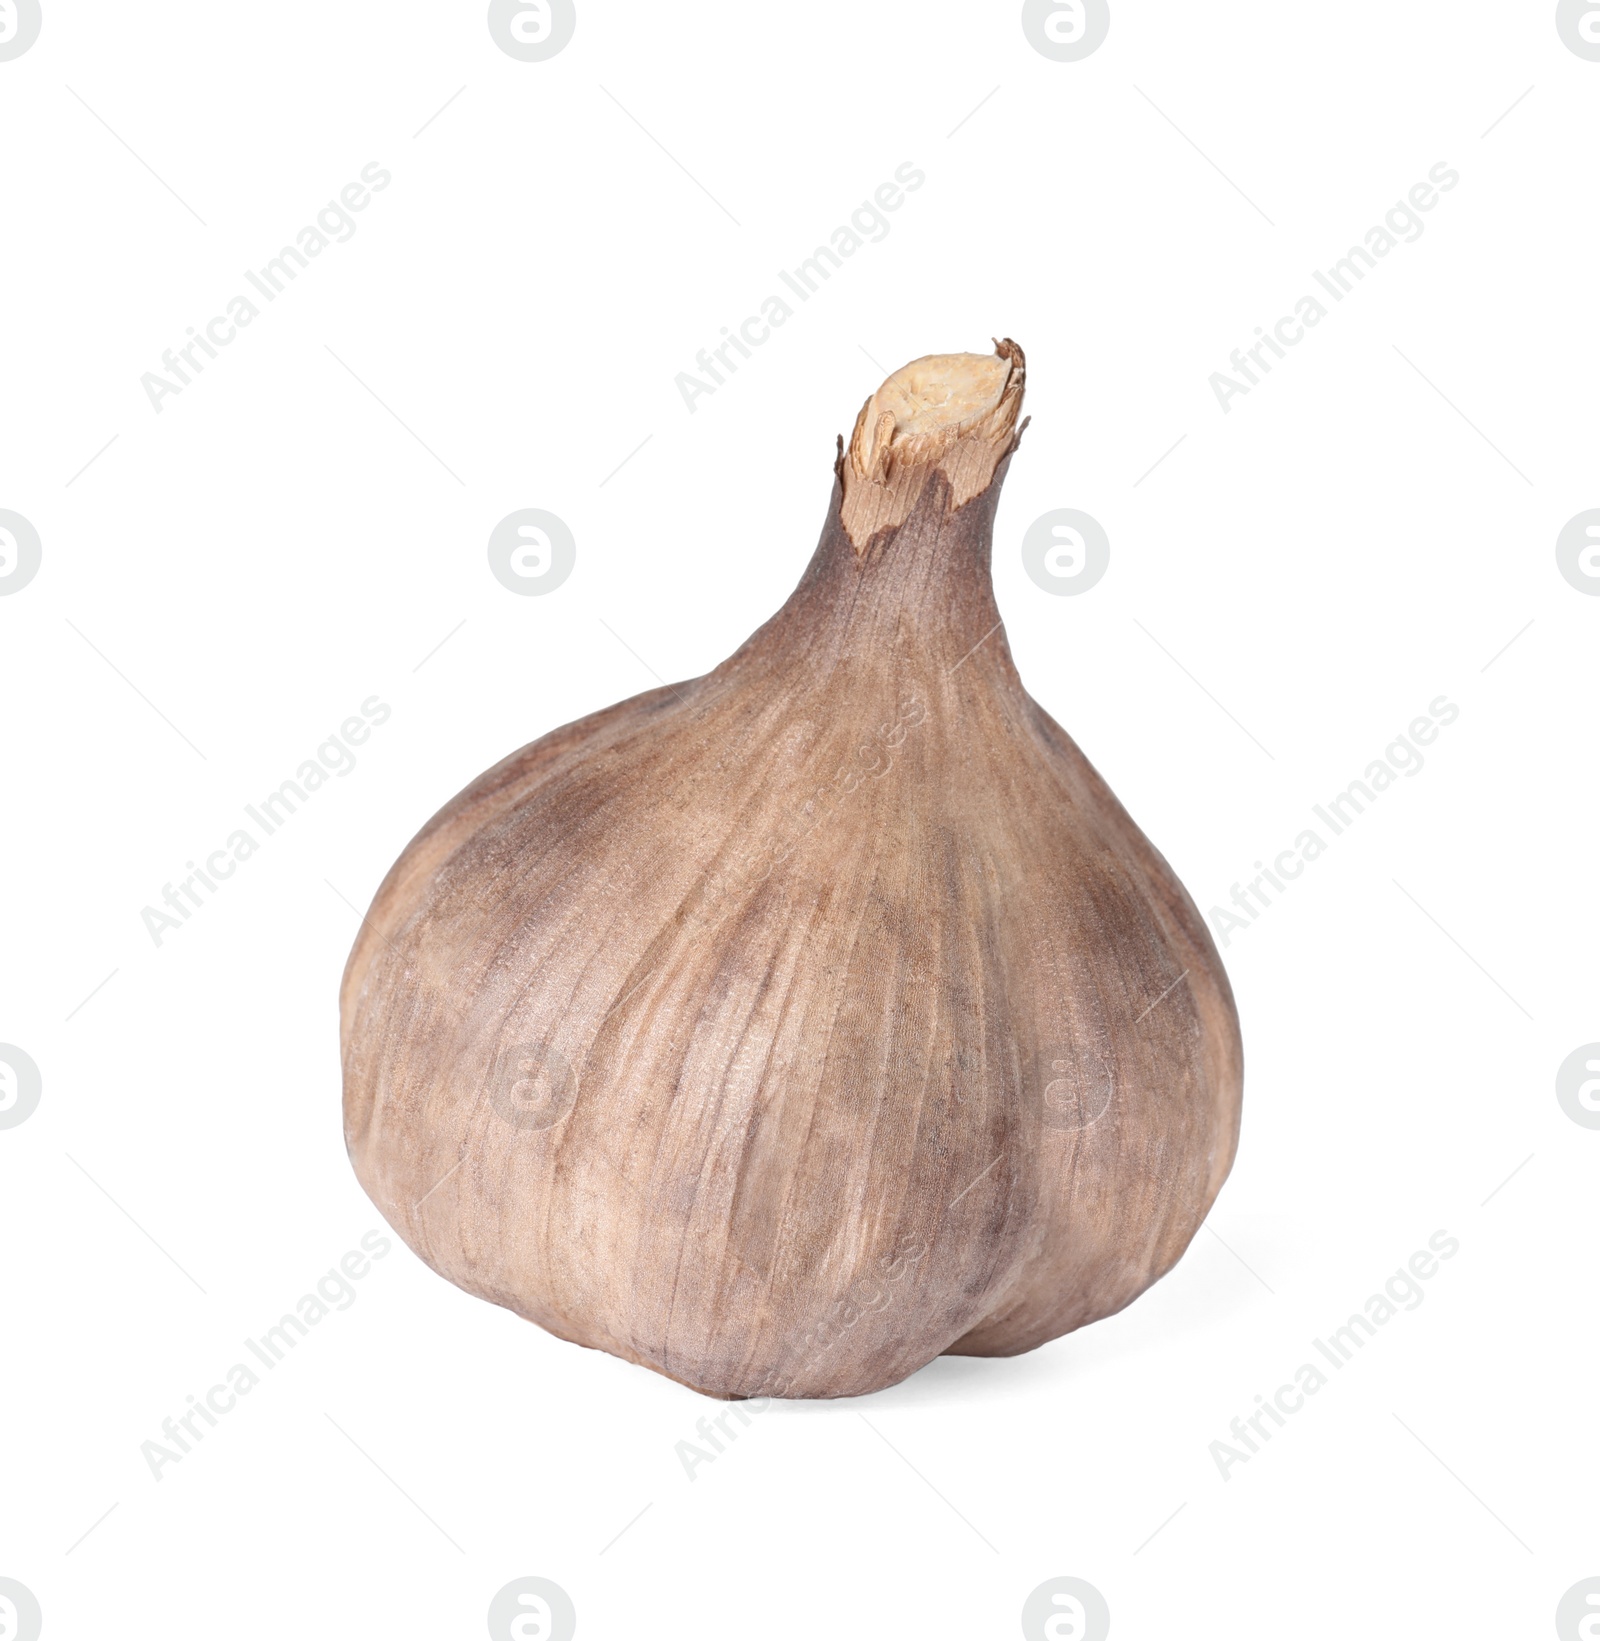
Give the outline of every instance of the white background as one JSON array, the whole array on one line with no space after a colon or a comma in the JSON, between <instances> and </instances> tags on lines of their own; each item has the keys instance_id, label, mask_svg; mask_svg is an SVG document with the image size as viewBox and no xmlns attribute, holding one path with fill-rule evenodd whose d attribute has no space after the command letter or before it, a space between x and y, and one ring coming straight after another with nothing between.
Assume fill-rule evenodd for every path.
<instances>
[{"instance_id":1,"label":"white background","mask_svg":"<svg viewBox=\"0 0 1600 1641\"><path fill-rule=\"evenodd\" d=\"M1068 1574L1105 1594L1115 1637L1544 1636L1562 1592L1600 1571L1593 1288L1600 1136L1562 1113L1555 1068L1599 1032L1594 944L1595 601L1557 574L1556 532L1599 499L1594 312L1600 69L1563 46L1549 6L1122 2L1094 56L1057 64L1028 45L1014 5L581 5L572 45L539 64L497 50L480 7L46 3L39 43L0 69L0 503L37 527L44 565L0 610L7 785L0 1033L40 1064L43 1103L0 1140L5 1450L0 1569L39 1597L48 1637L480 1637L491 1596L524 1574L560 1583L586 1637L1015 1637L1027 1593ZM998 514L996 590L1024 681L1076 738L1206 910L1282 848L1440 694L1461 709L1426 757L1225 950L1247 1043L1244 1136L1231 1180L1180 1267L1123 1315L1008 1362L949 1358L861 1402L776 1406L690 1481L674 1449L717 1404L455 1291L399 1246L189 1455L154 1479L140 1449L377 1225L341 1147L336 988L358 913L420 822L482 767L583 712L714 665L788 595L823 523L834 443L886 368L1000 335L1028 349L1032 423ZM927 183L725 387L688 414L673 382L906 160ZM139 382L372 160L394 182L204 374L155 413ZM1222 413L1207 380L1443 160L1461 183L1257 389ZM394 710L360 755L158 948L140 915L374 693ZM1208 1450L1441 1228L1461 1252L1261 1453L1223 1479ZM522 506L558 513L578 540L576 571L549 597L514 597L487 570L489 529ZM1091 512L1111 537L1110 572L1083 597L1051 597L1023 573L1022 531L1058 506Z\"/></svg>"}]
</instances>

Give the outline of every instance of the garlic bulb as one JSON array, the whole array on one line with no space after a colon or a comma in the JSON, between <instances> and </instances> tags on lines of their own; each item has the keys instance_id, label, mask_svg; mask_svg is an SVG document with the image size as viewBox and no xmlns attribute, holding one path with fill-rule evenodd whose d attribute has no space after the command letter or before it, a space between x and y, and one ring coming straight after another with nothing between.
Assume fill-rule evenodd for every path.
<instances>
[{"instance_id":1,"label":"garlic bulb","mask_svg":"<svg viewBox=\"0 0 1600 1641\"><path fill-rule=\"evenodd\" d=\"M399 1234L440 1274L572 1341L608 1351L719 1397L855 1395L893 1384L940 1354L1015 1355L1122 1308L1177 1261L1226 1178L1238 1137L1242 1055L1230 987L1192 900L1071 740L1022 688L1001 629L988 572L992 521L1005 466L1018 441L1025 359L1009 340L992 356L931 356L894 373L866 405L841 456L822 541L789 602L727 661L701 679L638 696L543 737L482 775L427 823L386 877L351 955L341 996L346 1140L359 1180Z\"/></svg>"}]
</instances>

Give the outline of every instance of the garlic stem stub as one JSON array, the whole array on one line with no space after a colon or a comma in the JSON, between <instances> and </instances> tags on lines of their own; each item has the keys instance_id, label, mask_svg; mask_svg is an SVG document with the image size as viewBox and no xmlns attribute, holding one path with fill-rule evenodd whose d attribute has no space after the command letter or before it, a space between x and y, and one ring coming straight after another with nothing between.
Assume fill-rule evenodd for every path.
<instances>
[{"instance_id":1,"label":"garlic stem stub","mask_svg":"<svg viewBox=\"0 0 1600 1641\"><path fill-rule=\"evenodd\" d=\"M838 1397L892 1386L939 1354L1016 1355L1121 1309L1176 1263L1215 1199L1237 1149L1243 1058L1231 990L1207 928L1181 884L1066 733L1022 688L995 605L989 570L994 507L1019 436L1026 361L1009 339L991 355L929 355L894 373L866 403L840 456L822 539L791 598L741 649L703 678L645 693L548 734L489 769L428 822L386 876L350 955L341 998L346 1143L359 1180L399 1235L442 1276L570 1341L610 1352L718 1397Z\"/></svg>"}]
</instances>

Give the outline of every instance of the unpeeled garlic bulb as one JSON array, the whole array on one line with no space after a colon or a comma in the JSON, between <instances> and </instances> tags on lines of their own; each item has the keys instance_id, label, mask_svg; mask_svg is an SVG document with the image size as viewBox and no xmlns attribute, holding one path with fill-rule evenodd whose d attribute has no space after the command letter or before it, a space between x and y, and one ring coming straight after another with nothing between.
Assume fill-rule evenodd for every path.
<instances>
[{"instance_id":1,"label":"unpeeled garlic bulb","mask_svg":"<svg viewBox=\"0 0 1600 1641\"><path fill-rule=\"evenodd\" d=\"M931 356L897 371L867 404L841 457L823 538L791 599L730 658L703 678L636 697L547 735L490 769L430 820L387 875L351 954L341 997L346 1140L360 1181L395 1229L438 1273L568 1340L608 1351L719 1397L855 1395L893 1384L940 1354L1015 1355L1122 1308L1178 1260L1226 1178L1238 1137L1242 1055L1230 987L1202 918L1170 869L1062 729L1027 695L1013 666L990 585L991 526L1003 472L1017 442L1025 360L1009 340L992 355Z\"/></svg>"}]
</instances>

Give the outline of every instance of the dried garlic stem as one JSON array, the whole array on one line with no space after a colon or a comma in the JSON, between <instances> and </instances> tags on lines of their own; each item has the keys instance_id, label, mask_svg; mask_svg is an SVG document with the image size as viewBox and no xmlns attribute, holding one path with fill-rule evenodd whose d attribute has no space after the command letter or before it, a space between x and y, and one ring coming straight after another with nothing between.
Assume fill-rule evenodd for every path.
<instances>
[{"instance_id":1,"label":"dried garlic stem","mask_svg":"<svg viewBox=\"0 0 1600 1641\"><path fill-rule=\"evenodd\" d=\"M987 489L1000 460L1012 447L1024 389L1025 367L1021 350L1010 339L997 343L995 355L951 354L924 356L893 373L862 408L842 466L844 527L859 552L879 531L902 524L935 472L942 472L950 486L952 511Z\"/></svg>"}]
</instances>

